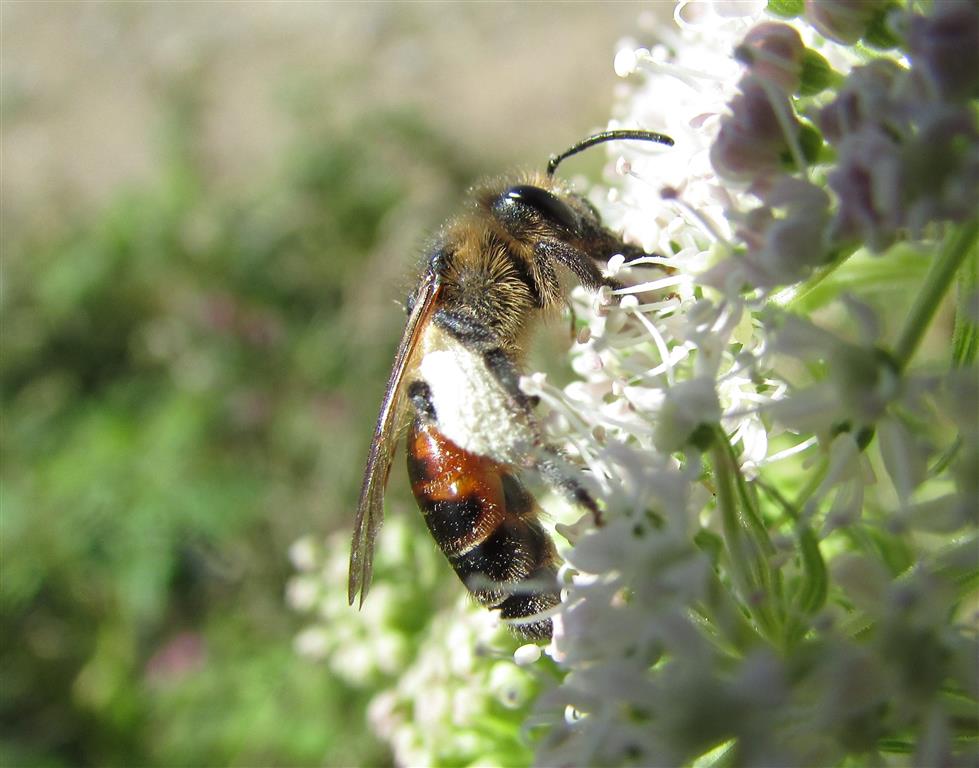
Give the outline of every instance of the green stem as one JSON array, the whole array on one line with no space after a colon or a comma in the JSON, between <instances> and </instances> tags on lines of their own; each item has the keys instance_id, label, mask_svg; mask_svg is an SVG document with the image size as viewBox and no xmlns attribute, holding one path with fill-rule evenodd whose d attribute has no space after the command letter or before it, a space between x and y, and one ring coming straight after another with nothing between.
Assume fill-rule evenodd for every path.
<instances>
[{"instance_id":1,"label":"green stem","mask_svg":"<svg viewBox=\"0 0 979 768\"><path fill-rule=\"evenodd\" d=\"M972 365L979 351L979 329L969 316L968 305L979 288L979 251L973 248L958 280L956 309L952 340L952 367L966 367Z\"/></svg>"},{"instance_id":2,"label":"green stem","mask_svg":"<svg viewBox=\"0 0 979 768\"><path fill-rule=\"evenodd\" d=\"M756 626L750 622L737 601L715 572L712 569L709 575L704 603L697 609L704 622L714 626L731 647L735 649L743 656L762 639Z\"/></svg>"},{"instance_id":3,"label":"green stem","mask_svg":"<svg viewBox=\"0 0 979 768\"><path fill-rule=\"evenodd\" d=\"M733 471L735 486L744 516L750 531L754 533L754 539L764 553L768 555L775 555L776 549L769 536L756 499L752 494L739 468L737 456L724 430L719 430L719 438L723 438L729 461Z\"/></svg>"},{"instance_id":4,"label":"green stem","mask_svg":"<svg viewBox=\"0 0 979 768\"><path fill-rule=\"evenodd\" d=\"M726 435L721 427L717 425L711 447L711 454L716 486L718 508L720 512L726 548L731 560L733 578L740 591L750 613L765 636L777 646L781 643L779 623L775 615L776 599L769 559L764 552L764 545L755 541L750 534L755 533L749 520L743 521L739 510L737 485L740 474Z\"/></svg>"},{"instance_id":5,"label":"green stem","mask_svg":"<svg viewBox=\"0 0 979 768\"><path fill-rule=\"evenodd\" d=\"M743 590L752 589L751 567L745 550L740 523L738 517L733 475L730 467L727 452L722 442L716 435L711 448L712 460L715 478L718 508L720 512L723 532L728 552L732 562L734 579Z\"/></svg>"},{"instance_id":6,"label":"green stem","mask_svg":"<svg viewBox=\"0 0 979 768\"><path fill-rule=\"evenodd\" d=\"M796 292L783 302L778 300L778 294L775 299L776 303L783 303L786 309L796 311L809 298L813 291L819 287L821 283L831 276L850 259L856 251L856 247L850 247L837 253L829 263L817 269L808 280L801 285Z\"/></svg>"},{"instance_id":7,"label":"green stem","mask_svg":"<svg viewBox=\"0 0 979 768\"><path fill-rule=\"evenodd\" d=\"M828 576L826 566L820 550L818 538L808 522L800 519L799 510L773 486L758 477L755 482L759 488L771 498L795 524L795 529L802 568L802 581L795 594L793 604L795 609L787 618L786 638L789 647L800 639L808 628L807 617L821 609L825 603L828 592Z\"/></svg>"},{"instance_id":8,"label":"green stem","mask_svg":"<svg viewBox=\"0 0 979 768\"><path fill-rule=\"evenodd\" d=\"M939 306L942 299L958 270L967 257L979 231L979 220L973 220L954 230L946 241L942 250L932 264L926 276L922 289L917 296L894 348L894 356L900 370L905 368L910 361Z\"/></svg>"},{"instance_id":9,"label":"green stem","mask_svg":"<svg viewBox=\"0 0 979 768\"><path fill-rule=\"evenodd\" d=\"M806 504L812 496L819 488L829 469L829 460L827 456L823 455L816 466L810 468L807 473L807 478L804 485L797 494L795 500L788 508L794 509L796 513L796 519L803 515Z\"/></svg>"}]
</instances>

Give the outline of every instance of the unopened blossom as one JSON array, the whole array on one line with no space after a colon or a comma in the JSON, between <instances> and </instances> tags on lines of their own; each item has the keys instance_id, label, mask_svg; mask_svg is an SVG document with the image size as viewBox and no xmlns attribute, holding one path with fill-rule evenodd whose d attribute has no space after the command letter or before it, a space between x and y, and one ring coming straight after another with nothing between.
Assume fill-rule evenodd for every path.
<instances>
[{"instance_id":1,"label":"unopened blossom","mask_svg":"<svg viewBox=\"0 0 979 768\"><path fill-rule=\"evenodd\" d=\"M736 50L736 55L749 69L754 75L776 85L785 92L791 94L799 89L805 46L797 30L786 24L769 22L760 24L752 28L745 37L743 42Z\"/></svg>"},{"instance_id":2,"label":"unopened blossom","mask_svg":"<svg viewBox=\"0 0 979 768\"><path fill-rule=\"evenodd\" d=\"M821 124L838 148L837 166L828 173L828 183L839 199L831 233L834 240L861 240L879 253L904 231L917 238L929 223L944 220L963 221L973 215L979 195L979 133L974 112L969 107L939 102L919 106L898 100L892 93L901 84L880 75L896 73L890 67L876 67L857 72L858 87L848 90L821 112ZM897 73L896 77L911 85L912 81L905 73Z\"/></svg>"},{"instance_id":3,"label":"unopened blossom","mask_svg":"<svg viewBox=\"0 0 979 768\"><path fill-rule=\"evenodd\" d=\"M773 315L771 322L772 351L812 363L828 363L830 376L818 383L808 395L798 393L772 405L780 413L790 412L789 404L798 398L812 397L814 403L822 412L822 421L826 428L839 423L848 422L855 426L871 424L881 417L887 406L901 394L900 380L893 360L869 340L862 343L855 343L838 337L795 315ZM828 401L833 405L827 408Z\"/></svg>"},{"instance_id":4,"label":"unopened blossom","mask_svg":"<svg viewBox=\"0 0 979 768\"><path fill-rule=\"evenodd\" d=\"M910 21L907 32L909 57L914 68L922 73L929 84L941 98L956 100L973 98L979 95L979 9L973 0L943 0L933 3L928 16L913 15Z\"/></svg>"},{"instance_id":5,"label":"unopened blossom","mask_svg":"<svg viewBox=\"0 0 979 768\"><path fill-rule=\"evenodd\" d=\"M844 81L832 102L821 108L817 116L817 124L824 137L832 143L838 143L848 135L870 127L880 128L896 138L906 135L909 129L909 108L912 102L905 102L901 99L915 95L907 93L907 89L915 86L906 79L907 72L896 62L890 59L877 59L863 66L855 67Z\"/></svg>"},{"instance_id":6,"label":"unopened blossom","mask_svg":"<svg viewBox=\"0 0 979 768\"><path fill-rule=\"evenodd\" d=\"M907 508L912 499L912 494L927 478L927 452L922 440L900 418L883 418L876 426L881 453L885 467L898 494L899 503L902 509Z\"/></svg>"},{"instance_id":7,"label":"unopened blossom","mask_svg":"<svg viewBox=\"0 0 979 768\"><path fill-rule=\"evenodd\" d=\"M900 186L904 176L904 154L892 137L877 127L870 127L849 134L840 142L837 166L827 176L829 186L837 196L837 208L830 232L832 240L845 242L858 241L866 243L873 251L881 252L893 242L902 223L902 191Z\"/></svg>"},{"instance_id":8,"label":"unopened blossom","mask_svg":"<svg viewBox=\"0 0 979 768\"><path fill-rule=\"evenodd\" d=\"M920 57L916 69L908 70L890 59L879 59L852 71L834 100L820 109L816 120L826 139L837 146L837 161L826 177L837 198L837 208L830 232L833 241L866 243L873 251L880 252L901 236L921 237L927 225L937 221L965 221L974 214L979 196L979 132L973 107L939 99L921 84L929 66L942 67L938 53L932 65ZM969 57L977 55L974 48L955 60L969 61Z\"/></svg>"},{"instance_id":9,"label":"unopened blossom","mask_svg":"<svg viewBox=\"0 0 979 768\"><path fill-rule=\"evenodd\" d=\"M903 146L902 177L900 181L901 207L901 224L906 227L912 237L919 238L928 224L937 221L966 221L975 215L979 196L979 130L975 113L969 106L942 103L920 112L913 137Z\"/></svg>"},{"instance_id":10,"label":"unopened blossom","mask_svg":"<svg viewBox=\"0 0 979 768\"><path fill-rule=\"evenodd\" d=\"M856 43L865 34L872 19L886 4L885 0L805 0L805 15L807 20L822 34L836 42L850 44Z\"/></svg>"},{"instance_id":11,"label":"unopened blossom","mask_svg":"<svg viewBox=\"0 0 979 768\"><path fill-rule=\"evenodd\" d=\"M776 173L790 151L790 142L800 128L784 93L776 87L769 86L756 75L748 74L741 79L738 86L740 92L729 105L730 113L722 118L718 136L710 151L711 162L719 175L733 181L748 181Z\"/></svg>"}]
</instances>

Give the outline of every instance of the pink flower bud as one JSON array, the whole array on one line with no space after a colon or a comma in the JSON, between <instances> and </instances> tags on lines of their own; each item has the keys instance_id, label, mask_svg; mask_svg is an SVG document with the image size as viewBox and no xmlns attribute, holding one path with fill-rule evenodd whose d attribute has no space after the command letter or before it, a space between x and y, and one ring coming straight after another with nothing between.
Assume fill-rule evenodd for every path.
<instances>
[{"instance_id":1,"label":"pink flower bud","mask_svg":"<svg viewBox=\"0 0 979 768\"><path fill-rule=\"evenodd\" d=\"M792 93L799 89L803 55L805 47L798 32L793 28L785 24L768 22L756 26L749 31L735 53L736 57L746 65L756 77L766 79L775 84L786 93Z\"/></svg>"},{"instance_id":2,"label":"pink flower bud","mask_svg":"<svg viewBox=\"0 0 979 768\"><path fill-rule=\"evenodd\" d=\"M754 75L746 75L739 83L740 94L733 99L729 106L731 114L722 118L720 130L710 152L710 159L718 174L729 179L739 181L749 181L777 171L783 155L788 149L788 143L775 109L781 110L792 122L793 130L799 126L783 93L773 88L766 89L761 81Z\"/></svg>"},{"instance_id":3,"label":"pink flower bud","mask_svg":"<svg viewBox=\"0 0 979 768\"><path fill-rule=\"evenodd\" d=\"M835 99L818 113L817 123L825 138L832 143L838 143L849 133L858 131L869 125L885 124L891 132L905 133L906 111L895 97L896 85L904 72L894 61L879 59L864 66L854 68Z\"/></svg>"},{"instance_id":4,"label":"pink flower bud","mask_svg":"<svg viewBox=\"0 0 979 768\"><path fill-rule=\"evenodd\" d=\"M749 278L754 285L767 286L791 283L826 261L828 251L826 233L828 218L829 199L824 191L809 182L790 176L780 176L775 179L761 195L765 205L747 212L743 217L737 229L738 236L747 246L745 265Z\"/></svg>"},{"instance_id":5,"label":"pink flower bud","mask_svg":"<svg viewBox=\"0 0 979 768\"><path fill-rule=\"evenodd\" d=\"M848 134L840 145L837 166L828 176L828 183L838 197L839 205L831 230L834 240L859 240L879 253L892 243L901 217L902 154L899 145L877 128L869 127L858 132Z\"/></svg>"},{"instance_id":6,"label":"pink flower bud","mask_svg":"<svg viewBox=\"0 0 979 768\"><path fill-rule=\"evenodd\" d=\"M958 0L944 0L934 4L932 15L927 17L916 16L911 19L907 40L911 60L915 68L921 70L929 82L942 97L957 99L966 99L979 95L979 11L973 2Z\"/></svg>"}]
</instances>

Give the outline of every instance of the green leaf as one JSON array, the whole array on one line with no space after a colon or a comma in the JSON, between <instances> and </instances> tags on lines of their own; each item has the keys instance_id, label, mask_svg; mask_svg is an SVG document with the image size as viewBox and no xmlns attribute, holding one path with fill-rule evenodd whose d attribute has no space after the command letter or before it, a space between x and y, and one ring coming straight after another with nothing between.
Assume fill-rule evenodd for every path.
<instances>
[{"instance_id":1,"label":"green leaf","mask_svg":"<svg viewBox=\"0 0 979 768\"><path fill-rule=\"evenodd\" d=\"M804 9L804 4L803 0L769 0L767 7L768 12L773 15L785 18L794 18L801 15Z\"/></svg>"}]
</instances>

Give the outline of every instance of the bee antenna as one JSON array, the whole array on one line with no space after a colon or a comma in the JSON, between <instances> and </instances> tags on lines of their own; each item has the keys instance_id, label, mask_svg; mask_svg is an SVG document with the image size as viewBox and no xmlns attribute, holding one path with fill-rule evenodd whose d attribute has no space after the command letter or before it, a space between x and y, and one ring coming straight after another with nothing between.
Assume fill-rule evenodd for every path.
<instances>
[{"instance_id":1,"label":"bee antenna","mask_svg":"<svg viewBox=\"0 0 979 768\"><path fill-rule=\"evenodd\" d=\"M597 144L613 141L624 140L637 140L654 142L668 146L673 146L673 139L663 134L651 131L636 129L622 129L618 130L607 130L588 137L578 142L560 154L551 156L547 166L547 176L552 178L558 166L563 160Z\"/></svg>"}]
</instances>

